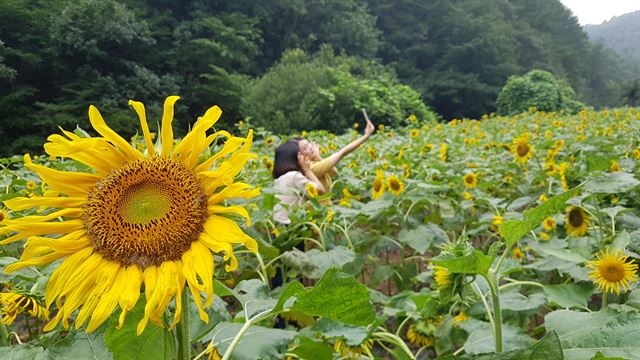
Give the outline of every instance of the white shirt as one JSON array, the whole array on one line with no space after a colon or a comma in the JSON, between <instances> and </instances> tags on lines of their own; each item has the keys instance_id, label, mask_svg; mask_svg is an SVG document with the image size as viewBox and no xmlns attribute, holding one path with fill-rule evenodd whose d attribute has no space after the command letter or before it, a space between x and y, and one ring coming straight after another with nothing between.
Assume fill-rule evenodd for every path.
<instances>
[{"instance_id":1,"label":"white shirt","mask_svg":"<svg viewBox=\"0 0 640 360\"><path fill-rule=\"evenodd\" d=\"M276 191L276 196L279 200L279 203L274 206L274 210L273 217L276 222L282 224L290 224L289 213L288 208L291 207L302 204L306 193L306 187L310 182L315 188L319 188L319 184L310 180L299 171L290 171L277 178L274 182L274 187Z\"/></svg>"}]
</instances>

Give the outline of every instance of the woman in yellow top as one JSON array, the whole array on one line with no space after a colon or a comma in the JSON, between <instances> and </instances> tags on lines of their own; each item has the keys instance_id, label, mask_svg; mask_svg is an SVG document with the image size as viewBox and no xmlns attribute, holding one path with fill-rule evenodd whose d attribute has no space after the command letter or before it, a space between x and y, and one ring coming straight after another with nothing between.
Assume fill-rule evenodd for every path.
<instances>
[{"instance_id":1,"label":"woman in yellow top","mask_svg":"<svg viewBox=\"0 0 640 360\"><path fill-rule=\"evenodd\" d=\"M373 124L365 114L367 124L364 130L364 134L360 137L324 159L320 155L320 145L303 138L298 139L300 153L311 159L311 164L310 168L320 182L327 193L330 193L332 182L332 177L338 174L335 167L345 156L352 152L365 142L374 132L375 128Z\"/></svg>"}]
</instances>

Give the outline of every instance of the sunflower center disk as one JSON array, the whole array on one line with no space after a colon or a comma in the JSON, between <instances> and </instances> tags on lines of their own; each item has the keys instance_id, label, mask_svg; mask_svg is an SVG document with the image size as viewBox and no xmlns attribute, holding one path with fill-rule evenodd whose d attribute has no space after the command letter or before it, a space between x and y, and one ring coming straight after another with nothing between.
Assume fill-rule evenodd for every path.
<instances>
[{"instance_id":1,"label":"sunflower center disk","mask_svg":"<svg viewBox=\"0 0 640 360\"><path fill-rule=\"evenodd\" d=\"M602 273L602 277L606 280L610 282L617 282L623 279L624 277L624 269L620 266L616 264L612 264L607 267L607 269L606 267Z\"/></svg>"},{"instance_id":2,"label":"sunflower center disk","mask_svg":"<svg viewBox=\"0 0 640 360\"><path fill-rule=\"evenodd\" d=\"M203 230L203 223L207 217L206 198L201 184L195 174L178 162L164 157L153 158L131 162L112 172L96 184L95 188L90 192L83 219L95 251L106 258L124 265L137 265L143 269L149 266L158 265L165 261L178 260L197 238Z\"/></svg>"},{"instance_id":3,"label":"sunflower center disk","mask_svg":"<svg viewBox=\"0 0 640 360\"><path fill-rule=\"evenodd\" d=\"M571 210L569 214L569 223L575 228L579 227L582 225L583 221L582 215L579 210Z\"/></svg>"},{"instance_id":4,"label":"sunflower center disk","mask_svg":"<svg viewBox=\"0 0 640 360\"><path fill-rule=\"evenodd\" d=\"M525 156L529 152L529 148L528 144L521 142L519 143L518 144L516 150L519 156Z\"/></svg>"}]
</instances>

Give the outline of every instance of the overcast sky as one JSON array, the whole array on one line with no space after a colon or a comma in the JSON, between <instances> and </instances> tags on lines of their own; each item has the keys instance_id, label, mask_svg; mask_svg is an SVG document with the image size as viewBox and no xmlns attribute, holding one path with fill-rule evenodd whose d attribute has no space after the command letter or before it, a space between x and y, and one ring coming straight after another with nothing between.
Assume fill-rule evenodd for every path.
<instances>
[{"instance_id":1,"label":"overcast sky","mask_svg":"<svg viewBox=\"0 0 640 360\"><path fill-rule=\"evenodd\" d=\"M559 0L578 17L580 24L599 24L615 16L635 11L640 10L640 0Z\"/></svg>"}]
</instances>

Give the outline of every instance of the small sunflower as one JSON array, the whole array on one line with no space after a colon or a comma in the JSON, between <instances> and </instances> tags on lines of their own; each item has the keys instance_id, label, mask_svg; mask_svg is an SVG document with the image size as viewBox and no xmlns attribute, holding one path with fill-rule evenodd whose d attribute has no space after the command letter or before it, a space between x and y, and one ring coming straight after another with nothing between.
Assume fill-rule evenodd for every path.
<instances>
[{"instance_id":1,"label":"small sunflower","mask_svg":"<svg viewBox=\"0 0 640 360\"><path fill-rule=\"evenodd\" d=\"M446 162L447 160L447 145L446 143L442 143L440 149L440 157L441 161Z\"/></svg>"},{"instance_id":2,"label":"small sunflower","mask_svg":"<svg viewBox=\"0 0 640 360\"><path fill-rule=\"evenodd\" d=\"M149 321L159 326L164 326L167 306L175 300L175 312L169 328L174 327L182 317L182 293L188 285L203 322L209 320L204 308L210 306L213 300L214 253L223 254L227 272L235 270L238 264L232 248L236 244L243 244L252 251L257 251L257 242L243 232L231 215L250 220L246 209L238 205L226 205L228 199L247 199L257 196L260 191L243 182L233 182L248 160L256 157L249 152L254 134L250 129L246 138L234 137L225 130L207 134L223 112L216 106L209 108L180 142L174 143L172 125L175 103L180 97L172 96L165 100L159 140L154 146L148 126L144 104L134 101L129 102L139 116L146 150L139 151L107 125L96 107L89 106L89 119L99 137L82 137L64 130L62 135L51 135L44 147L49 156L70 158L88 166L93 171L85 172L62 171L35 164L25 154L25 166L40 176L46 187L43 196L13 198L5 201L5 206L14 211L43 207L55 209L42 215L31 215L6 221L6 226L0 228L0 235L11 234L0 245L27 239L20 261L7 266L5 271L12 272L28 266L46 265L62 258L61 263L53 272L46 285L45 304L48 309L54 302L59 312L43 329L51 331L61 322L64 328L69 329L69 318L75 315L75 327L79 328L88 322L86 332L93 332L120 306L119 327L123 324L126 315L138 301L142 287L146 295L145 314L138 324L137 333L141 335ZM210 146L222 138L227 138L219 152L207 156Z\"/></svg>"},{"instance_id":3,"label":"small sunflower","mask_svg":"<svg viewBox=\"0 0 640 360\"><path fill-rule=\"evenodd\" d=\"M273 137L270 136L266 138L265 142L267 145L271 145L274 144L275 141Z\"/></svg>"},{"instance_id":4,"label":"small sunflower","mask_svg":"<svg viewBox=\"0 0 640 360\"><path fill-rule=\"evenodd\" d=\"M372 147L368 147L367 150L368 155L369 155L372 160L376 160L377 158L377 151Z\"/></svg>"},{"instance_id":5,"label":"small sunflower","mask_svg":"<svg viewBox=\"0 0 640 360\"><path fill-rule=\"evenodd\" d=\"M542 240L549 241L551 238L549 234L545 232L541 232L540 231L539 236Z\"/></svg>"},{"instance_id":6,"label":"small sunflower","mask_svg":"<svg viewBox=\"0 0 640 360\"><path fill-rule=\"evenodd\" d=\"M411 139L412 138L414 139L417 138L419 134L419 130L417 129L412 129L410 132Z\"/></svg>"},{"instance_id":7,"label":"small sunflower","mask_svg":"<svg viewBox=\"0 0 640 360\"><path fill-rule=\"evenodd\" d=\"M404 190L404 185L400 179L394 175L390 175L387 179L387 186L390 192L395 195L400 195Z\"/></svg>"},{"instance_id":8,"label":"small sunflower","mask_svg":"<svg viewBox=\"0 0 640 360\"><path fill-rule=\"evenodd\" d=\"M548 200L550 198L545 194L541 194L538 199L539 202L544 202Z\"/></svg>"},{"instance_id":9,"label":"small sunflower","mask_svg":"<svg viewBox=\"0 0 640 360\"><path fill-rule=\"evenodd\" d=\"M40 299L34 296L17 292L5 292L0 294L0 316L1 314L0 324L8 325L12 324L16 317L22 313L26 313L31 317L46 321L49 319L49 312Z\"/></svg>"},{"instance_id":10,"label":"small sunflower","mask_svg":"<svg viewBox=\"0 0 640 360\"><path fill-rule=\"evenodd\" d=\"M463 198L466 200L473 200L473 195L470 193L465 191L464 193L463 191Z\"/></svg>"},{"instance_id":11,"label":"small sunflower","mask_svg":"<svg viewBox=\"0 0 640 360\"><path fill-rule=\"evenodd\" d=\"M524 259L525 259L526 255L525 254L520 248L516 247L512 250L512 257L520 261Z\"/></svg>"},{"instance_id":12,"label":"small sunflower","mask_svg":"<svg viewBox=\"0 0 640 360\"><path fill-rule=\"evenodd\" d=\"M307 182L306 188L305 186L307 196L310 198L314 198L318 196L318 191L316 187L310 182L308 184Z\"/></svg>"},{"instance_id":13,"label":"small sunflower","mask_svg":"<svg viewBox=\"0 0 640 360\"><path fill-rule=\"evenodd\" d=\"M616 160L611 160L610 169L611 172L620 172L621 170L621 168L619 164Z\"/></svg>"},{"instance_id":14,"label":"small sunflower","mask_svg":"<svg viewBox=\"0 0 640 360\"><path fill-rule=\"evenodd\" d=\"M511 152L513 153L515 160L523 164L527 162L528 160L532 158L534 149L532 145L529 142L528 136L526 134L518 137L514 140L511 146Z\"/></svg>"},{"instance_id":15,"label":"small sunflower","mask_svg":"<svg viewBox=\"0 0 640 360\"><path fill-rule=\"evenodd\" d=\"M384 172L381 170L376 171L376 176L373 182L372 189L372 195L373 199L377 199L383 195L385 190L384 176Z\"/></svg>"},{"instance_id":16,"label":"small sunflower","mask_svg":"<svg viewBox=\"0 0 640 360\"><path fill-rule=\"evenodd\" d=\"M628 256L623 255L622 251L606 249L598 254L596 260L591 260L587 263L587 267L593 270L588 275L602 291L609 293L615 292L619 294L621 290L629 290L630 286L630 282L636 282L638 279L637 273L638 265L628 260Z\"/></svg>"},{"instance_id":17,"label":"small sunflower","mask_svg":"<svg viewBox=\"0 0 640 360\"><path fill-rule=\"evenodd\" d=\"M433 150L434 146L433 144L427 143L422 146L421 150L423 153L427 153Z\"/></svg>"},{"instance_id":18,"label":"small sunflower","mask_svg":"<svg viewBox=\"0 0 640 360\"><path fill-rule=\"evenodd\" d=\"M402 165L403 169L403 177L406 179L410 178L411 174L411 168L408 164L404 164Z\"/></svg>"},{"instance_id":19,"label":"small sunflower","mask_svg":"<svg viewBox=\"0 0 640 360\"><path fill-rule=\"evenodd\" d=\"M468 317L465 311L461 311L454 317L453 322L454 326L459 326L460 323L465 321L468 320Z\"/></svg>"},{"instance_id":20,"label":"small sunflower","mask_svg":"<svg viewBox=\"0 0 640 360\"><path fill-rule=\"evenodd\" d=\"M365 339L362 343L353 345L351 344L347 344L347 342L341 338L335 341L334 347L334 351L339 354L344 358L353 360L360 359L363 354L370 354L373 344L373 340L369 338Z\"/></svg>"},{"instance_id":21,"label":"small sunflower","mask_svg":"<svg viewBox=\"0 0 640 360\"><path fill-rule=\"evenodd\" d=\"M566 215L566 220L565 227L568 234L578 236L582 236L586 234L588 228L589 222L588 218L584 210L580 207L573 206L567 210Z\"/></svg>"},{"instance_id":22,"label":"small sunflower","mask_svg":"<svg viewBox=\"0 0 640 360\"><path fill-rule=\"evenodd\" d=\"M464 175L463 179L463 183L465 187L470 188L474 188L477 186L478 182L478 177L476 173L472 172L465 175Z\"/></svg>"},{"instance_id":23,"label":"small sunflower","mask_svg":"<svg viewBox=\"0 0 640 360\"><path fill-rule=\"evenodd\" d=\"M421 320L412 324L407 330L406 336L409 341L413 344L417 346L422 347L430 346L434 344L434 337L436 329L436 325L426 321Z\"/></svg>"},{"instance_id":24,"label":"small sunflower","mask_svg":"<svg viewBox=\"0 0 640 360\"><path fill-rule=\"evenodd\" d=\"M31 191L35 190L37 186L37 183L35 181L31 180L30 180L26 182L26 188Z\"/></svg>"},{"instance_id":25,"label":"small sunflower","mask_svg":"<svg viewBox=\"0 0 640 360\"><path fill-rule=\"evenodd\" d=\"M415 114L411 114L408 118L409 121L413 122L417 121L417 116Z\"/></svg>"},{"instance_id":26,"label":"small sunflower","mask_svg":"<svg viewBox=\"0 0 640 360\"><path fill-rule=\"evenodd\" d=\"M547 217L543 222L543 228L548 232L553 230L556 226L555 220L551 217Z\"/></svg>"},{"instance_id":27,"label":"small sunflower","mask_svg":"<svg viewBox=\"0 0 640 360\"><path fill-rule=\"evenodd\" d=\"M451 284L452 280L450 272L445 268L441 266L436 265L435 267L434 265L434 279L436 283L436 285L440 288L445 287Z\"/></svg>"}]
</instances>

